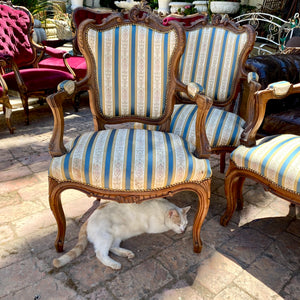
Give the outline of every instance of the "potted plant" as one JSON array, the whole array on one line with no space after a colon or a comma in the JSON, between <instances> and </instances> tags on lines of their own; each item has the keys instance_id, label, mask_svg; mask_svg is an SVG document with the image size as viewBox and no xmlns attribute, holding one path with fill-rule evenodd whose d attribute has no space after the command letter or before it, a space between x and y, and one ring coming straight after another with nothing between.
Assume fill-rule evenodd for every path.
<instances>
[{"instance_id":1,"label":"potted plant","mask_svg":"<svg viewBox=\"0 0 300 300\"><path fill-rule=\"evenodd\" d=\"M238 12L240 7L240 0L222 0L224 1L216 0L209 0L209 7L211 12L217 14L234 14Z\"/></svg>"},{"instance_id":2,"label":"potted plant","mask_svg":"<svg viewBox=\"0 0 300 300\"><path fill-rule=\"evenodd\" d=\"M175 1L177 0L170 2L170 9L171 13L179 13L185 10L185 7L193 5L192 4L192 0L184 1L186 2L179 1Z\"/></svg>"}]
</instances>

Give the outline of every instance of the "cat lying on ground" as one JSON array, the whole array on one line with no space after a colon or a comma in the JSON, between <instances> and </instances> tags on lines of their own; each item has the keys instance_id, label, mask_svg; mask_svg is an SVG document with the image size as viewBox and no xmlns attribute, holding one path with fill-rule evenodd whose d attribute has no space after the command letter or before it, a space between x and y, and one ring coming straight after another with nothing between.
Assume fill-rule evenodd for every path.
<instances>
[{"instance_id":1,"label":"cat lying on ground","mask_svg":"<svg viewBox=\"0 0 300 300\"><path fill-rule=\"evenodd\" d=\"M83 252L89 240L93 244L97 258L105 265L116 270L121 268L121 264L109 257L109 251L119 256L126 257L129 259L135 256L133 252L129 250L120 247L121 241L145 233L160 233L171 230L179 234L185 231L187 224L187 213L191 207L180 208L163 198L150 200L137 204L120 204L116 202L110 201L99 206L82 226L80 230L77 243L73 249L59 258L53 260L53 265L57 268L62 267L77 257Z\"/></svg>"}]
</instances>

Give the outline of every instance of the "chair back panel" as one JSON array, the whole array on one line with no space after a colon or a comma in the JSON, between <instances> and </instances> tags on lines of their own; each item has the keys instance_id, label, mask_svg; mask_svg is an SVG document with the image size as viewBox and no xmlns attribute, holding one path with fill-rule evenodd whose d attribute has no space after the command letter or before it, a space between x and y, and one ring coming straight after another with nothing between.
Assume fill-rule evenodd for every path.
<instances>
[{"instance_id":1,"label":"chair back panel","mask_svg":"<svg viewBox=\"0 0 300 300\"><path fill-rule=\"evenodd\" d=\"M26 8L18 7L12 7L1 3L0 8L0 55L12 57L16 63L20 67L29 64L33 61L33 55L34 55L29 38L30 33L32 28L32 21L31 16L29 12Z\"/></svg>"},{"instance_id":2,"label":"chair back panel","mask_svg":"<svg viewBox=\"0 0 300 300\"><path fill-rule=\"evenodd\" d=\"M179 69L181 80L185 83L196 82L203 86L206 95L210 97L216 102L226 102L234 95L234 85L241 75L239 71L241 67L243 57L242 53L245 52L247 47L249 48L249 35L247 31L238 32L234 32L223 27L211 26L207 25L201 28L190 31L186 31L186 48L181 60Z\"/></svg>"},{"instance_id":3,"label":"chair back panel","mask_svg":"<svg viewBox=\"0 0 300 300\"><path fill-rule=\"evenodd\" d=\"M88 43L95 61L97 73L96 76L99 95L99 105L100 113L107 117L131 116L135 116L151 118L160 118L164 113L166 102L166 92L168 87L169 69L170 60L175 50L176 39L174 30L163 32L157 31L139 24L131 24L114 27L107 30L99 31L92 28L88 30Z\"/></svg>"}]
</instances>

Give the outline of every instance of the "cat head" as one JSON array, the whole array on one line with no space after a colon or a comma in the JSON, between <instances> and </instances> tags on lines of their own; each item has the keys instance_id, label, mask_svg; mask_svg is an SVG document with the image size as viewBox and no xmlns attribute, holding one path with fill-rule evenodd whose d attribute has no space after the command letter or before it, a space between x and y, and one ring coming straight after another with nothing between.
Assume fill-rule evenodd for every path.
<instances>
[{"instance_id":1,"label":"cat head","mask_svg":"<svg viewBox=\"0 0 300 300\"><path fill-rule=\"evenodd\" d=\"M166 225L169 229L174 231L174 232L179 234L184 232L187 226L188 221L187 218L187 212L190 210L191 206L186 206L188 207L174 209L176 208L174 208L169 210L168 211L166 215L165 222Z\"/></svg>"}]
</instances>

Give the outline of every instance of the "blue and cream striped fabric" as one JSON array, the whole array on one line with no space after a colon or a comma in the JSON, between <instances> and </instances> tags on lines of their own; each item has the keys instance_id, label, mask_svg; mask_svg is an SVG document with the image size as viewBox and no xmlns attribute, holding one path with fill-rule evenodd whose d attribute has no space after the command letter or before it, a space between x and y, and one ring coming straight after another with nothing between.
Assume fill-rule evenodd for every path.
<instances>
[{"instance_id":1,"label":"blue and cream striped fabric","mask_svg":"<svg viewBox=\"0 0 300 300\"><path fill-rule=\"evenodd\" d=\"M176 135L163 132L139 129L113 129L86 133L78 137L67 146L68 153L60 157L56 157L52 159L49 170L49 176L61 182L66 181L71 181L91 185L95 187L103 189L137 191L157 189L174 185L185 182L199 182L211 176L211 171L209 161L205 159L198 159L193 154L195 147Z\"/></svg>"},{"instance_id":2,"label":"blue and cream striped fabric","mask_svg":"<svg viewBox=\"0 0 300 300\"><path fill-rule=\"evenodd\" d=\"M159 118L164 113L169 70L168 69L169 63L177 42L176 37L175 30L165 33L161 33L140 25L126 25L99 32L93 29L88 30L88 42L94 56L96 65L99 94L99 101L100 111L107 117L135 115L145 117Z\"/></svg>"},{"instance_id":3,"label":"blue and cream striped fabric","mask_svg":"<svg viewBox=\"0 0 300 300\"><path fill-rule=\"evenodd\" d=\"M250 148L244 146L240 146L232 152L231 159L239 168L248 169L266 178L281 187L294 192L300 193L300 137L295 135L286 134L273 137L268 137L261 140L257 141L257 146Z\"/></svg>"},{"instance_id":4,"label":"blue and cream striped fabric","mask_svg":"<svg viewBox=\"0 0 300 300\"><path fill-rule=\"evenodd\" d=\"M211 107L206 118L206 134L211 147L231 146L235 147L239 145L241 133L243 132L244 120L235 114L215 107ZM180 104L175 106L171 119L170 133L171 132L182 137L191 143L195 145L196 138L195 135L195 127L197 111L197 106L188 104Z\"/></svg>"},{"instance_id":5,"label":"blue and cream striped fabric","mask_svg":"<svg viewBox=\"0 0 300 300\"><path fill-rule=\"evenodd\" d=\"M207 26L190 32L186 31L186 48L180 63L180 78L186 85L190 82L195 82L203 86L206 95L210 97L215 101L224 102L230 97L233 84L237 75L238 63L241 53L244 49L247 43L248 37L246 33L237 34L223 28L219 28L211 26Z\"/></svg>"}]
</instances>

